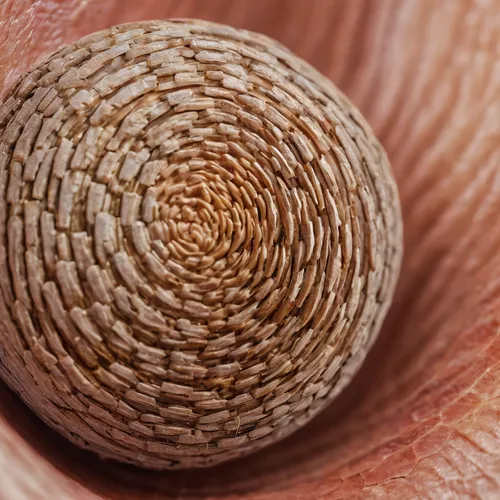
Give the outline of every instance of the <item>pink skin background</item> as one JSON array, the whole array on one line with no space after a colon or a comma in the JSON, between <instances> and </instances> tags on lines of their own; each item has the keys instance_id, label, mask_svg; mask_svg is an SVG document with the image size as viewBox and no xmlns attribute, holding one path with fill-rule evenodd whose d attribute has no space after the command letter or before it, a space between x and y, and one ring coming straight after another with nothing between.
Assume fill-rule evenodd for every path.
<instances>
[{"instance_id":1,"label":"pink skin background","mask_svg":"<svg viewBox=\"0 0 500 500\"><path fill-rule=\"evenodd\" d=\"M0 2L0 93L4 95L18 75L59 47L93 31L119 23L147 18L198 17L262 32L277 38L329 76L360 107L389 153L400 189L405 225L405 259L396 298L377 345L353 383L329 409L288 440L252 456L209 471L151 473L97 460L94 456L76 449L45 427L4 386L0 384L0 500L93 499L247 499L251 500L372 499L500 499L500 342L499 338L500 260L500 147L500 10L498 0L4 0Z\"/></svg>"}]
</instances>

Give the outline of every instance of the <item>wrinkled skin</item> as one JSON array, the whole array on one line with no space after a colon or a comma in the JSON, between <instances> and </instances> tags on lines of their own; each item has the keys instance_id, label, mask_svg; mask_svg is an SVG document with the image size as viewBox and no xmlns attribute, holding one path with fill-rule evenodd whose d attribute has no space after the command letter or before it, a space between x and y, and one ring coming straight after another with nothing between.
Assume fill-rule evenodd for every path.
<instances>
[{"instance_id":1,"label":"wrinkled skin","mask_svg":"<svg viewBox=\"0 0 500 500\"><path fill-rule=\"evenodd\" d=\"M199 17L260 31L279 39L334 80L362 110L389 153L399 185L405 220L405 260L395 302L377 344L353 383L331 407L302 430L285 441L248 458L207 471L164 473L149 473L109 463L104 465L93 456L72 447L41 424L4 386L0 386L0 499L124 499L244 499L259 500L467 498L500 498L500 390L500 283L498 278L500 229L497 219L500 207L500 60L497 53L500 40L498 0L65 0L4 0L0 4L0 93L5 93L17 76L56 48L83 35L117 23L146 18Z\"/></svg>"}]
</instances>

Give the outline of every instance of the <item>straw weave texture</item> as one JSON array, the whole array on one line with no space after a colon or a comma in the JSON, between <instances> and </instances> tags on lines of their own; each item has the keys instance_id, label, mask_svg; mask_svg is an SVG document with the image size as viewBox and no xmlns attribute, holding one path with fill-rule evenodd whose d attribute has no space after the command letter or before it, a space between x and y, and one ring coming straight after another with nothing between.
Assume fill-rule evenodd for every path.
<instances>
[{"instance_id":1,"label":"straw weave texture","mask_svg":"<svg viewBox=\"0 0 500 500\"><path fill-rule=\"evenodd\" d=\"M393 293L401 256L401 223L397 194L385 153L360 114L333 85L290 51L264 36L199 21L154 21L119 26L87 37L58 52L21 79L0 107L0 372L9 385L48 423L74 442L103 456L151 468L206 466L254 451L287 435L308 421L345 387L361 363L378 332Z\"/></svg>"}]
</instances>

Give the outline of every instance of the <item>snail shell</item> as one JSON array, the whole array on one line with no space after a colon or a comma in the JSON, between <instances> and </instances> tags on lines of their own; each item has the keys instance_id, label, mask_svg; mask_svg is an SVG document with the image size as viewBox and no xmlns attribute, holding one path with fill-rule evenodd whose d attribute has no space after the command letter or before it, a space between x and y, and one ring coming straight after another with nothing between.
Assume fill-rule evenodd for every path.
<instances>
[{"instance_id":1,"label":"snail shell","mask_svg":"<svg viewBox=\"0 0 500 500\"><path fill-rule=\"evenodd\" d=\"M377 335L393 293L402 251L400 211L396 189L385 153L361 115L327 79L275 41L261 35L201 21L136 22L93 34L62 49L22 78L0 107L0 371L3 378L43 420L79 445L105 456L152 469L206 466L252 452L293 432L328 404L351 379Z\"/></svg>"}]
</instances>

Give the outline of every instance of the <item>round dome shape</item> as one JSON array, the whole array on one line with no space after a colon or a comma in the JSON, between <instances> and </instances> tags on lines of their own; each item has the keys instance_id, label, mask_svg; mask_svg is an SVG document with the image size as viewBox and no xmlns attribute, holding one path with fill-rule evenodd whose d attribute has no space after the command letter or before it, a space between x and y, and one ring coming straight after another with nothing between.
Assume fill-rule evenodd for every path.
<instances>
[{"instance_id":1,"label":"round dome shape","mask_svg":"<svg viewBox=\"0 0 500 500\"><path fill-rule=\"evenodd\" d=\"M93 34L57 52L22 78L0 106L0 374L43 420L77 444L106 457L154 469L207 466L255 451L292 433L328 404L352 378L375 339L392 297L402 255L402 228L397 192L385 153L361 115L330 81L275 41L261 35L199 20L136 22Z\"/></svg>"}]
</instances>

